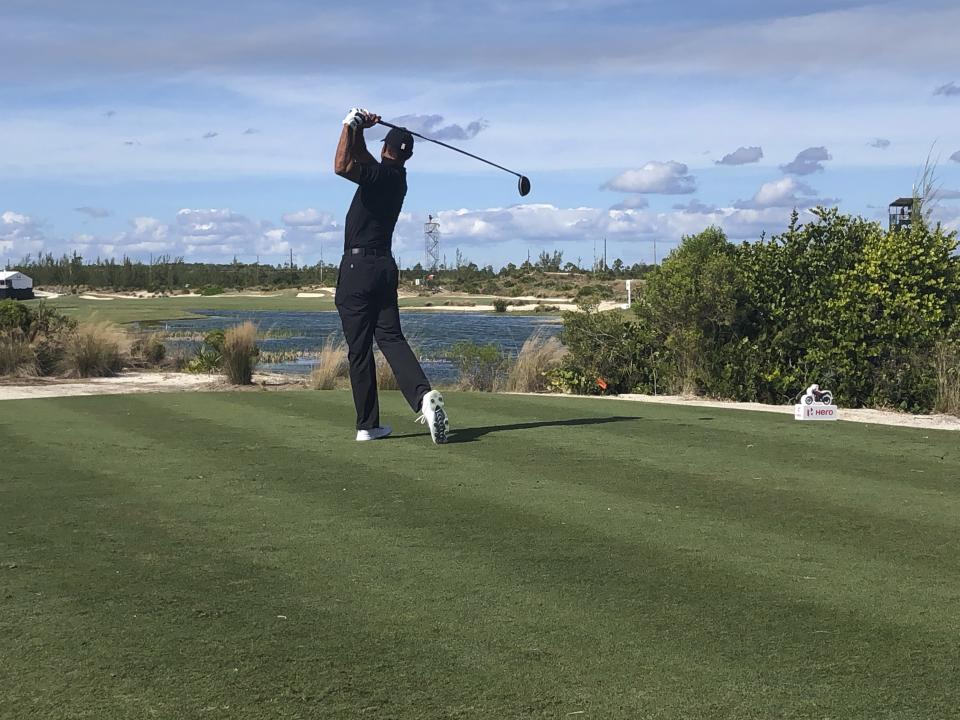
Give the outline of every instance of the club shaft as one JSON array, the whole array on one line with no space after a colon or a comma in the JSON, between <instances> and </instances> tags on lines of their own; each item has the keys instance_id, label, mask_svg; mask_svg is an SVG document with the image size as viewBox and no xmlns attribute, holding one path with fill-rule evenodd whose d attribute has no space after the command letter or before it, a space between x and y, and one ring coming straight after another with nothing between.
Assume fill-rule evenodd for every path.
<instances>
[{"instance_id":1,"label":"club shaft","mask_svg":"<svg viewBox=\"0 0 960 720\"><path fill-rule=\"evenodd\" d=\"M396 128L403 129L415 136L442 146L485 163L512 174L518 177L522 177L521 174L504 167L478 156L440 141L422 135L416 132L408 130L387 122L380 120L379 124L392 128Z\"/></svg>"}]
</instances>

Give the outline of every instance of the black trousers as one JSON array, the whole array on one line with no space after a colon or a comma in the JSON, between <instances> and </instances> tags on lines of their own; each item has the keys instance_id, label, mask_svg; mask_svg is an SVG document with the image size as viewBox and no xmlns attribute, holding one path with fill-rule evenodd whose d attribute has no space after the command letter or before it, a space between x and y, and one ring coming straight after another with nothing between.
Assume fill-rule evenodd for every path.
<instances>
[{"instance_id":1,"label":"black trousers","mask_svg":"<svg viewBox=\"0 0 960 720\"><path fill-rule=\"evenodd\" d=\"M344 255L339 268L335 301L348 347L349 372L357 417L356 428L368 430L380 426L376 371L373 349L374 338L394 373L403 396L414 411L419 411L422 398L432 388L401 330L397 295L399 272L392 256Z\"/></svg>"}]
</instances>

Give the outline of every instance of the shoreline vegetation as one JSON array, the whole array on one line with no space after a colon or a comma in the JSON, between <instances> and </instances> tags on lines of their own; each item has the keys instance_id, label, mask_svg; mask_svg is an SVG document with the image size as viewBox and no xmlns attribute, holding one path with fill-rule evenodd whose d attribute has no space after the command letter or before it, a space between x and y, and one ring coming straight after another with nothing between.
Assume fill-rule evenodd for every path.
<instances>
[{"instance_id":1,"label":"shoreline vegetation","mask_svg":"<svg viewBox=\"0 0 960 720\"><path fill-rule=\"evenodd\" d=\"M625 268L622 263L587 274L571 263L561 269L562 253L542 253L539 265L509 266L498 272L460 263L441 280L429 275L430 288L413 291L405 285L400 304L407 310L561 313L563 327L559 341L541 338L511 359L498 346L459 342L449 348L445 357L459 369L461 389L547 391L581 395L673 395L787 406L812 382L831 390L840 408L887 408L923 415L938 413L960 416L960 262L957 233L928 225L920 211L911 225L887 230L878 223L819 207L812 222L801 224L796 211L785 233L753 242L733 243L716 226L684 238L659 266ZM222 271L178 262L164 264L170 280L167 286L137 293L97 293L74 281L71 294L21 304L9 300L0 318L0 375L109 375L131 365L210 373L230 371L238 383L247 385L261 358L256 327L244 326L242 343L229 338L238 328L210 332L184 356L166 357L162 336L143 332L150 322L193 310L258 310L311 312L334 309L332 288L232 293L217 285L204 285L199 292L170 293L179 272ZM68 269L76 277L114 272L131 276L111 285L127 288L142 265L93 265L49 259L37 267L52 277ZM339 388L346 383L342 346L317 353L316 387ZM630 307L618 296L630 272L644 275L634 285ZM381 388L394 387L387 365L381 362ZM141 323L123 336L116 323ZM508 296L464 294L505 290Z\"/></svg>"}]
</instances>

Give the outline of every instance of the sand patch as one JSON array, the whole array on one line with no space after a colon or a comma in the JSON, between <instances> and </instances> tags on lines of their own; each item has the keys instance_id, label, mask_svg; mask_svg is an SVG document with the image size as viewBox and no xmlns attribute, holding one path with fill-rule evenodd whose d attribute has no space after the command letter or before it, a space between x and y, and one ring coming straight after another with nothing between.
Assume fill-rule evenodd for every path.
<instances>
[{"instance_id":1,"label":"sand patch","mask_svg":"<svg viewBox=\"0 0 960 720\"><path fill-rule=\"evenodd\" d=\"M238 388L227 383L222 376L172 372L126 372L114 377L70 380L43 378L6 380L0 383L0 401L62 397L192 391L234 390ZM254 377L254 385L249 387L295 387L303 384L302 378L268 373L256 373Z\"/></svg>"}]
</instances>

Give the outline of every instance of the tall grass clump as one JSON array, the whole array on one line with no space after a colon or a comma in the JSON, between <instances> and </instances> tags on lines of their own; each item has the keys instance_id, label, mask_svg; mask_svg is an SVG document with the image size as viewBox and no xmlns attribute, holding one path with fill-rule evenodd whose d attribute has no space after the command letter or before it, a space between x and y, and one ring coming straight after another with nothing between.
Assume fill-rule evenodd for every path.
<instances>
[{"instance_id":1,"label":"tall grass clump","mask_svg":"<svg viewBox=\"0 0 960 720\"><path fill-rule=\"evenodd\" d=\"M504 389L509 392L545 392L550 384L545 373L559 366L568 351L556 337L549 337L537 332L527 340L522 347L517 358L510 368L505 381Z\"/></svg>"},{"instance_id":2,"label":"tall grass clump","mask_svg":"<svg viewBox=\"0 0 960 720\"><path fill-rule=\"evenodd\" d=\"M316 357L316 363L309 377L309 386L315 390L331 390L336 388L340 379L348 377L348 362L346 345L343 340L330 336L323 343Z\"/></svg>"},{"instance_id":3,"label":"tall grass clump","mask_svg":"<svg viewBox=\"0 0 960 720\"><path fill-rule=\"evenodd\" d=\"M960 416L960 346L947 342L940 342L935 348L933 361L936 379L936 397L933 409L937 412Z\"/></svg>"},{"instance_id":4,"label":"tall grass clump","mask_svg":"<svg viewBox=\"0 0 960 720\"><path fill-rule=\"evenodd\" d=\"M66 375L74 377L102 377L116 374L123 368L130 346L129 338L123 330L114 324L106 321L80 323L66 339L61 362Z\"/></svg>"},{"instance_id":5,"label":"tall grass clump","mask_svg":"<svg viewBox=\"0 0 960 720\"><path fill-rule=\"evenodd\" d=\"M244 385L251 384L253 373L257 363L258 349L256 342L257 329L252 322L248 321L230 328L225 332L222 355L222 366L229 382L235 385Z\"/></svg>"},{"instance_id":6,"label":"tall grass clump","mask_svg":"<svg viewBox=\"0 0 960 720\"><path fill-rule=\"evenodd\" d=\"M378 390L399 390L399 385L394 374L392 369L383 354L378 349L375 353L377 380L377 386Z\"/></svg>"},{"instance_id":7,"label":"tall grass clump","mask_svg":"<svg viewBox=\"0 0 960 720\"><path fill-rule=\"evenodd\" d=\"M0 376L28 377L38 375L37 358L27 338L18 330L5 330L0 332Z\"/></svg>"}]
</instances>

